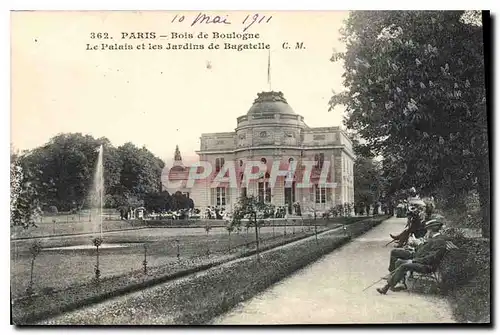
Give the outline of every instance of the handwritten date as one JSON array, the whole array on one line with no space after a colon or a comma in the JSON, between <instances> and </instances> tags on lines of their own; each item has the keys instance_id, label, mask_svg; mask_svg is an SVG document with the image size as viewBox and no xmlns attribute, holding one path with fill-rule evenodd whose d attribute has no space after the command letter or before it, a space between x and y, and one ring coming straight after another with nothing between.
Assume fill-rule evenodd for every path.
<instances>
[{"instance_id":1,"label":"handwritten date","mask_svg":"<svg viewBox=\"0 0 500 335\"><path fill-rule=\"evenodd\" d=\"M222 16L217 15L213 16L208 15L203 13L198 13L198 15L191 21L190 26L193 26L203 24L219 24L228 25L232 24L228 15ZM243 32L245 32L251 27L255 24L266 24L270 22L273 16L267 16L256 13L252 15L247 15L241 23L243 27ZM175 15L171 22L174 23L182 23L187 18L183 15Z\"/></svg>"}]
</instances>

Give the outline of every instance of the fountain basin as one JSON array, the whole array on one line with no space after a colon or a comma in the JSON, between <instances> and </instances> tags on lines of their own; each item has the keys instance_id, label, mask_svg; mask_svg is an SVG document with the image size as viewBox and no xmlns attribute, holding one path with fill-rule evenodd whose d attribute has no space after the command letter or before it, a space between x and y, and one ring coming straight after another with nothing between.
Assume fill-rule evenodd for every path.
<instances>
[{"instance_id":1,"label":"fountain basin","mask_svg":"<svg viewBox=\"0 0 500 335\"><path fill-rule=\"evenodd\" d=\"M70 246L52 247L43 248L43 250L48 250L46 251L53 250L85 250L96 249L95 245L90 244L86 244L84 245L74 245ZM103 244L99 246L99 250L106 249L124 248L136 246L140 243L118 243L116 244Z\"/></svg>"}]
</instances>

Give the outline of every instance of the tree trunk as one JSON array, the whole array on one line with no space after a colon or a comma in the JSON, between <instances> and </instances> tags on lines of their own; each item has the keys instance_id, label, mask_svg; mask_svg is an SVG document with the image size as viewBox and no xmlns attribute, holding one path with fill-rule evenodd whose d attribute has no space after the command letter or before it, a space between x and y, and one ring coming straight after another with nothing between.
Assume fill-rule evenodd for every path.
<instances>
[{"instance_id":1,"label":"tree trunk","mask_svg":"<svg viewBox=\"0 0 500 335\"><path fill-rule=\"evenodd\" d=\"M30 286L34 285L33 284L33 279L34 267L35 257L33 257L32 260L31 264L30 279Z\"/></svg>"},{"instance_id":2,"label":"tree trunk","mask_svg":"<svg viewBox=\"0 0 500 335\"><path fill-rule=\"evenodd\" d=\"M256 239L256 253L257 259L259 262L259 232L257 222L256 212L255 214L254 212L255 233Z\"/></svg>"},{"instance_id":3,"label":"tree trunk","mask_svg":"<svg viewBox=\"0 0 500 335\"><path fill-rule=\"evenodd\" d=\"M489 165L484 166L484 164L478 177L478 189L480 205L480 209L482 218L482 237L486 238L490 238L490 188ZM488 163L487 159L485 163Z\"/></svg>"}]
</instances>

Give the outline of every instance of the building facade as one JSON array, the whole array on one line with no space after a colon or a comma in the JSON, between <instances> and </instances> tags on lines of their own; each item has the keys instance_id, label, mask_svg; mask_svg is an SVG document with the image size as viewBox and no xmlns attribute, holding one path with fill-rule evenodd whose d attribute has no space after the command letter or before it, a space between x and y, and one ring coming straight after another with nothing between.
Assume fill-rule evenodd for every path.
<instances>
[{"instance_id":1,"label":"building facade","mask_svg":"<svg viewBox=\"0 0 500 335\"><path fill-rule=\"evenodd\" d=\"M250 109L246 114L237 118L237 127L231 132L201 134L201 148L198 152L200 162L208 162L215 168L212 176L189 187L185 184L167 189L170 193L178 191L189 194L198 209L210 206L218 206L230 211L241 196L257 196L260 200L279 206L284 206L290 210L293 203L299 202L302 211L325 211L338 204L352 203L354 201L353 172L354 155L351 141L339 127L308 127L302 116L294 112L281 92L263 92L258 95ZM265 164L268 169L260 178L234 187L228 184L213 185L212 180L227 162L235 167L238 182L242 181L245 165L251 161L259 161ZM273 187L269 181L271 167L278 162L285 171L295 160L297 168L293 176L293 182L285 182L285 176L278 177ZM168 174L177 181L186 180L189 173L188 168L183 166L178 152L176 152L176 162ZM303 177L306 161L314 163L310 176L311 186L307 188L296 187ZM320 172L327 168L328 187L320 179Z\"/></svg>"}]
</instances>

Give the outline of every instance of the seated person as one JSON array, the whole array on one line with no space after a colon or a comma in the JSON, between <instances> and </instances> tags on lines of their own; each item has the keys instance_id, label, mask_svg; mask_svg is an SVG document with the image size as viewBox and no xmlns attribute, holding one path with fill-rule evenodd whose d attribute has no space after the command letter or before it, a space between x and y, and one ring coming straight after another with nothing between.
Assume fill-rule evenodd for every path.
<instances>
[{"instance_id":1,"label":"seated person","mask_svg":"<svg viewBox=\"0 0 500 335\"><path fill-rule=\"evenodd\" d=\"M393 289L400 281L404 279L406 272L411 271L422 273L429 273L433 271L441 261L448 250L455 246L451 243L449 244L444 238L433 238L423 245L415 254L413 259L407 260L398 259L396 262L396 268L387 280L387 284L381 288L377 288L377 291L381 294L386 294L389 289Z\"/></svg>"},{"instance_id":2,"label":"seated person","mask_svg":"<svg viewBox=\"0 0 500 335\"><path fill-rule=\"evenodd\" d=\"M432 220L427 223L425 227L427 231L426 237L410 239L406 248L395 248L391 251L390 255L389 272L393 272L396 267L396 262L398 259L405 260L413 259L417 251L431 239L435 238L441 235L440 231L444 225L436 220Z\"/></svg>"},{"instance_id":3,"label":"seated person","mask_svg":"<svg viewBox=\"0 0 500 335\"><path fill-rule=\"evenodd\" d=\"M408 215L408 222L404 231L399 234L395 236L395 235L390 234L390 236L393 240L398 241L397 247L402 247L407 244L408 240L411 235L415 235L415 237L420 238L424 236L426 232L424 226L424 219L423 212L420 208L416 206L412 206L409 210Z\"/></svg>"}]
</instances>

